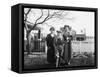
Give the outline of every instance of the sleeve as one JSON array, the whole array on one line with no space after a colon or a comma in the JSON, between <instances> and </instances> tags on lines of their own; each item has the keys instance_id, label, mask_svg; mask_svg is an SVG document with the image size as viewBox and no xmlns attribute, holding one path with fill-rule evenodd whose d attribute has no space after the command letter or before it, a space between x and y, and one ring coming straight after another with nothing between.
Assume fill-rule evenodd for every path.
<instances>
[{"instance_id":1,"label":"sleeve","mask_svg":"<svg viewBox=\"0 0 100 77\"><path fill-rule=\"evenodd\" d=\"M66 41L67 40L65 35L63 35L64 41Z\"/></svg>"},{"instance_id":2,"label":"sleeve","mask_svg":"<svg viewBox=\"0 0 100 77\"><path fill-rule=\"evenodd\" d=\"M47 35L46 39L46 43L48 47L50 45L48 44L49 42L48 43L49 37L49 35Z\"/></svg>"},{"instance_id":3,"label":"sleeve","mask_svg":"<svg viewBox=\"0 0 100 77\"><path fill-rule=\"evenodd\" d=\"M57 36L55 36L54 41L54 46L58 45L57 44Z\"/></svg>"}]
</instances>

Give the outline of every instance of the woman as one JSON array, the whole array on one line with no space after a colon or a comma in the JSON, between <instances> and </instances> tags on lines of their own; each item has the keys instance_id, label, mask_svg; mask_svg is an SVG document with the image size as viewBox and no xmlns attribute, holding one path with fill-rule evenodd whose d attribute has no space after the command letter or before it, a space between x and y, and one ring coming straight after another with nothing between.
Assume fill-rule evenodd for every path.
<instances>
[{"instance_id":1,"label":"woman","mask_svg":"<svg viewBox=\"0 0 100 77\"><path fill-rule=\"evenodd\" d=\"M70 35L71 29L71 27L67 25L65 25L64 28L64 34L63 35L65 43L64 48L64 52L63 57L65 61L66 65L70 65L71 55L72 53L71 48L71 44L72 36Z\"/></svg>"},{"instance_id":2,"label":"woman","mask_svg":"<svg viewBox=\"0 0 100 77\"><path fill-rule=\"evenodd\" d=\"M55 51L54 44L55 32L55 28L53 27L51 27L50 30L51 33L47 35L46 39L47 45L47 59L48 63L53 64L55 64L56 61L55 56Z\"/></svg>"}]
</instances>

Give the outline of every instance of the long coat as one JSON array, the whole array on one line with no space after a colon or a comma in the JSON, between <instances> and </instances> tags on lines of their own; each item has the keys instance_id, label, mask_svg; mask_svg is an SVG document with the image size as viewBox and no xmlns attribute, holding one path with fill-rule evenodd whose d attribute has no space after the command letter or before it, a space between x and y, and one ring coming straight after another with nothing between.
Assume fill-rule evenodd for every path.
<instances>
[{"instance_id":1,"label":"long coat","mask_svg":"<svg viewBox=\"0 0 100 77\"><path fill-rule=\"evenodd\" d=\"M55 55L55 51L54 42L55 36L53 37L52 38L51 34L48 34L46 38L47 46L47 61L52 64L54 64L56 62Z\"/></svg>"},{"instance_id":2,"label":"long coat","mask_svg":"<svg viewBox=\"0 0 100 77\"><path fill-rule=\"evenodd\" d=\"M63 57L66 63L67 65L68 63L71 59L72 52L71 48L71 44L72 36L70 35L63 35L65 42L64 48L64 52ZM69 38L69 39L68 40L68 38Z\"/></svg>"}]
</instances>

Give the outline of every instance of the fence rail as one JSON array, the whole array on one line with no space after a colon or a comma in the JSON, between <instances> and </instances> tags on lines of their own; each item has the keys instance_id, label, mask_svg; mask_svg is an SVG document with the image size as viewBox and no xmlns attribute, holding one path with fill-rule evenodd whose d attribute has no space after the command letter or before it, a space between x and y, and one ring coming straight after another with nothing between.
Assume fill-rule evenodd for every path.
<instances>
[{"instance_id":1,"label":"fence rail","mask_svg":"<svg viewBox=\"0 0 100 77\"><path fill-rule=\"evenodd\" d=\"M71 44L72 48L72 52L94 52L94 42L92 41L93 42L85 41L72 41ZM45 41L35 40L36 41L31 41L30 48L31 51L34 52L47 52L47 48L46 50L47 46L46 48L46 42ZM26 50L27 41L25 41L24 44L24 50Z\"/></svg>"},{"instance_id":2,"label":"fence rail","mask_svg":"<svg viewBox=\"0 0 100 77\"><path fill-rule=\"evenodd\" d=\"M94 52L94 42L82 41L72 41L72 52Z\"/></svg>"},{"instance_id":3,"label":"fence rail","mask_svg":"<svg viewBox=\"0 0 100 77\"><path fill-rule=\"evenodd\" d=\"M29 48L31 52L45 52L45 45L46 45L45 41L36 40L32 40L30 44L30 48ZM24 45L24 50L26 51L27 40L26 42L25 40Z\"/></svg>"}]
</instances>

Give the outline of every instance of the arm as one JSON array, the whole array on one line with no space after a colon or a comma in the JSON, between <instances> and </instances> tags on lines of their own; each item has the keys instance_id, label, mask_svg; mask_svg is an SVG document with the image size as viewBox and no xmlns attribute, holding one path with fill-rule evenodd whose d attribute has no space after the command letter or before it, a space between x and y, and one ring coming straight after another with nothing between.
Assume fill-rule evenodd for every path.
<instances>
[{"instance_id":1,"label":"arm","mask_svg":"<svg viewBox=\"0 0 100 77\"><path fill-rule=\"evenodd\" d=\"M55 35L54 41L54 45L55 51L55 56L57 53L56 42L56 37Z\"/></svg>"},{"instance_id":2,"label":"arm","mask_svg":"<svg viewBox=\"0 0 100 77\"><path fill-rule=\"evenodd\" d=\"M47 48L49 45L49 35L47 35L46 40Z\"/></svg>"},{"instance_id":3,"label":"arm","mask_svg":"<svg viewBox=\"0 0 100 77\"><path fill-rule=\"evenodd\" d=\"M63 56L64 51L64 47L65 43L62 45L62 49L61 56Z\"/></svg>"}]
</instances>

